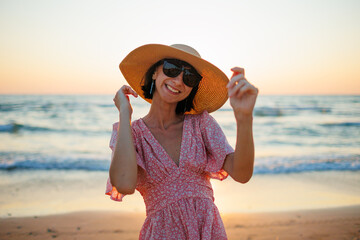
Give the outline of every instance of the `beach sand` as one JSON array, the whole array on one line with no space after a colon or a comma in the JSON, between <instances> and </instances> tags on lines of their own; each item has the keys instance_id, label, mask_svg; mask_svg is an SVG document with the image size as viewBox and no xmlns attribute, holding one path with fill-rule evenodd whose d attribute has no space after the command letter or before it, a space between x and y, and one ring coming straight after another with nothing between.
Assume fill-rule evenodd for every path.
<instances>
[{"instance_id":1,"label":"beach sand","mask_svg":"<svg viewBox=\"0 0 360 240\"><path fill-rule=\"evenodd\" d=\"M294 211L271 213L247 213L225 214L222 216L229 239L315 239L360 239L360 206L315 210ZM44 216L22 217L4 218L0 219L0 239L76 239L80 240L105 239L109 240L114 239L138 239L138 235L145 216L144 214L136 213L127 213L103 211L93 211L89 212L78 212L63 214Z\"/></svg>"},{"instance_id":2,"label":"beach sand","mask_svg":"<svg viewBox=\"0 0 360 240\"><path fill-rule=\"evenodd\" d=\"M264 175L254 175L251 181L246 184L240 184L235 182L230 178L222 182L216 180L212 182L215 193L215 202L222 216L229 239L360 239L360 176L358 172L344 171L334 171L332 172L315 172L292 174ZM109 199L104 193L108 173L99 171L25 171L16 171L0 172L0 239L113 239L137 239L145 217L145 208L142 198L138 192L130 196L126 196L122 202L116 202Z\"/></svg>"}]
</instances>

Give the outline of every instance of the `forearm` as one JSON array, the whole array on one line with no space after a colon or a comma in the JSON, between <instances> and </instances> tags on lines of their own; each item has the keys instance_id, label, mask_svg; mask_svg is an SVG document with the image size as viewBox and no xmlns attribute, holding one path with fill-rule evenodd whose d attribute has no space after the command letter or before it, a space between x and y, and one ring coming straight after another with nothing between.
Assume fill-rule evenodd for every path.
<instances>
[{"instance_id":1,"label":"forearm","mask_svg":"<svg viewBox=\"0 0 360 240\"><path fill-rule=\"evenodd\" d=\"M136 156L131 127L130 122L130 117L125 113L121 113L120 118L118 132L118 136L113 154L109 172L110 176L110 180L113 186L117 188L118 192L125 194L130 194L134 192L136 186L137 178L137 167Z\"/></svg>"},{"instance_id":2,"label":"forearm","mask_svg":"<svg viewBox=\"0 0 360 240\"><path fill-rule=\"evenodd\" d=\"M234 156L232 170L233 168L233 178L237 181L244 183L248 182L252 176L253 172L254 158L254 146L252 125L253 121L252 115L245 115L240 116L236 116L237 128L237 137Z\"/></svg>"},{"instance_id":3,"label":"forearm","mask_svg":"<svg viewBox=\"0 0 360 240\"><path fill-rule=\"evenodd\" d=\"M230 100L230 105L232 106L237 124L237 139L234 154L229 154L226 159L225 166L231 176L238 182L245 183L249 181L253 173L254 159L254 145L252 129L253 116L253 111L258 93L258 89L248 82L245 78L245 70L242 68L237 67L230 69L234 72L227 86Z\"/></svg>"}]
</instances>

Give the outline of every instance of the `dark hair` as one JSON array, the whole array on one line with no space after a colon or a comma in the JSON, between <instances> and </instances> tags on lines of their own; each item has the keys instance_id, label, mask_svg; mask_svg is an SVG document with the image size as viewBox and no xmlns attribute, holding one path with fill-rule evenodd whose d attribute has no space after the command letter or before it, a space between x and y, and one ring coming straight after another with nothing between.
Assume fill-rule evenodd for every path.
<instances>
[{"instance_id":1,"label":"dark hair","mask_svg":"<svg viewBox=\"0 0 360 240\"><path fill-rule=\"evenodd\" d=\"M168 60L166 59L162 59L150 67L144 76L143 81L141 82L145 83L141 86L142 91L143 89L144 97L147 99L152 99L153 95L156 90L155 86L151 94L150 92L151 86L153 80L152 77L157 68L158 67L163 64L164 60ZM181 101L177 103L176 110L175 109L177 115L183 114L188 111L189 111L194 108L194 106L193 101L197 92L199 85L198 85L194 87L193 88L188 97ZM186 62L179 60L176 61L180 61L182 65L191 67L194 69L191 65Z\"/></svg>"}]
</instances>

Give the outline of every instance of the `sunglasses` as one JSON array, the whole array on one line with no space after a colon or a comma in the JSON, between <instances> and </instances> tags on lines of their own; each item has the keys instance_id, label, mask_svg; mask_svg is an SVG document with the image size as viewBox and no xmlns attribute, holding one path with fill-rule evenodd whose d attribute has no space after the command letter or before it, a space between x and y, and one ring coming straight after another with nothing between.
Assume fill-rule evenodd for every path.
<instances>
[{"instance_id":1,"label":"sunglasses","mask_svg":"<svg viewBox=\"0 0 360 240\"><path fill-rule=\"evenodd\" d=\"M181 74L181 72L184 72L183 77L183 83L190 87L194 87L198 85L201 81L202 77L195 69L188 64L187 64L182 61L175 59L167 59L163 61L163 71L165 75L169 77L174 78Z\"/></svg>"}]
</instances>

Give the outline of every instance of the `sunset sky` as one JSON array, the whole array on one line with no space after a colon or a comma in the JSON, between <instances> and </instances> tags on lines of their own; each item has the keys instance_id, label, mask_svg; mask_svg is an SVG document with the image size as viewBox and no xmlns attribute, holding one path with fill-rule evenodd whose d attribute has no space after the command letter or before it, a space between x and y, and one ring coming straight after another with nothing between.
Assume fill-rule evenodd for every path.
<instances>
[{"instance_id":1,"label":"sunset sky","mask_svg":"<svg viewBox=\"0 0 360 240\"><path fill-rule=\"evenodd\" d=\"M209 0L159 1L138 0L78 1L63 0L59 1L39 0L0 0L0 94L113 94L125 81L118 68L120 61L133 49L143 44L154 43L166 44L183 43L191 46L198 50L202 57L216 65L230 77L231 73L230 68L234 66L244 67L247 79L260 89L260 94L360 94L360 0L306 0L302 1L234 0L213 1Z\"/></svg>"}]
</instances>

